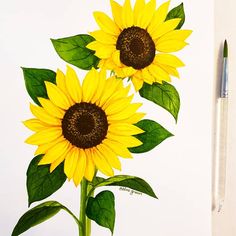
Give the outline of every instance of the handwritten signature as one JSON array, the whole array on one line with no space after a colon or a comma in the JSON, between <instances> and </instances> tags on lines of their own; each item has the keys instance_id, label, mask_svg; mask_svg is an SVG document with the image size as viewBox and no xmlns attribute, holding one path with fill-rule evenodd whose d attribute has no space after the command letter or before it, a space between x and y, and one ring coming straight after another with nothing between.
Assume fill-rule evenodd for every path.
<instances>
[{"instance_id":1,"label":"handwritten signature","mask_svg":"<svg viewBox=\"0 0 236 236\"><path fill-rule=\"evenodd\" d=\"M126 187L120 187L119 190L122 191L128 192L130 195L134 195L134 194L138 195L142 195L142 193L138 191L130 189Z\"/></svg>"}]
</instances>

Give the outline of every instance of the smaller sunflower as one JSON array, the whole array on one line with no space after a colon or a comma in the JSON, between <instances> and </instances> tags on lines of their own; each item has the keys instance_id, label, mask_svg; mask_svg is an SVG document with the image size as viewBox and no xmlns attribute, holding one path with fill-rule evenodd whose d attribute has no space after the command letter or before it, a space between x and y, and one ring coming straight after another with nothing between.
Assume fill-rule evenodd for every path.
<instances>
[{"instance_id":1,"label":"smaller sunflower","mask_svg":"<svg viewBox=\"0 0 236 236\"><path fill-rule=\"evenodd\" d=\"M132 10L130 0L126 0L123 6L112 0L110 0L114 20L102 12L95 12L94 16L97 23L101 29L90 33L96 40L87 45L88 48L95 51L95 55L101 59L98 67L114 71L117 76L123 78L130 77L135 87L136 91L142 87L144 82L151 84L154 82L162 83L162 81L171 81L171 76L180 77L177 68L185 65L178 57L169 53L179 51L187 45L185 41L191 33L191 30L176 30L176 27L180 24L181 18L166 20L170 3L170 1L163 3L156 11L156 0L151 0L146 5L145 0L137 0Z\"/></svg>"},{"instance_id":2,"label":"smaller sunflower","mask_svg":"<svg viewBox=\"0 0 236 236\"><path fill-rule=\"evenodd\" d=\"M31 111L35 118L25 121L24 124L35 133L26 140L27 144L37 145L36 155L42 154L44 155L38 165L50 164L51 173L60 163L64 162L64 171L69 180L73 179L76 186L80 183L83 177L90 181L92 181L96 169L108 176L114 176L113 168L121 170L121 164L118 156L125 158L132 158L131 154L127 148L139 146L142 143L132 135L143 133L143 130L134 125L145 115L137 111L141 105L140 103L132 103L133 96L128 95L130 87L124 87L122 80L115 77L111 77L107 79L104 71L99 72L93 69L87 74L81 87L80 82L74 70L69 65L65 76L62 71L58 70L56 77L56 84L45 82L47 92L49 99L37 98L43 107L30 105Z\"/></svg>"}]
</instances>

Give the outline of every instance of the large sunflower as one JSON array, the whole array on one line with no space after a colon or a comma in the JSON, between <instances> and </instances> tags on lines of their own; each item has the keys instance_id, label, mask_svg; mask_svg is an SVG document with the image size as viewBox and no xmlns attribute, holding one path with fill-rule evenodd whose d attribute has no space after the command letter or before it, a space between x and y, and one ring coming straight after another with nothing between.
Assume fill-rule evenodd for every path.
<instances>
[{"instance_id":1,"label":"large sunflower","mask_svg":"<svg viewBox=\"0 0 236 236\"><path fill-rule=\"evenodd\" d=\"M116 2L111 0L111 7L114 20L102 12L94 12L95 19L101 30L95 31L90 34L96 39L87 46L90 49L95 51L95 55L101 59L99 67L114 71L116 75L122 78L129 77L131 78L136 90L138 90L142 87L144 82L151 84L154 82L171 81L170 76L180 77L177 68L184 66L183 62L175 56L168 53L179 51L187 45L185 41L192 31L188 30L175 30L182 19L173 19L165 21L168 13L170 1L163 3L156 11L156 0L151 0L146 5L145 0L137 0L133 10L129 0L125 0L123 7Z\"/></svg>"},{"instance_id":2,"label":"large sunflower","mask_svg":"<svg viewBox=\"0 0 236 236\"><path fill-rule=\"evenodd\" d=\"M47 92L49 99L37 98L43 107L30 105L31 112L36 118L25 121L24 124L35 133L26 140L26 143L38 146L36 154L44 154L39 164L41 165L50 164L51 173L58 165L64 161L64 171L69 180L72 179L77 187L83 177L90 181L92 180L96 169L108 176L114 176L113 168L120 170L121 166L118 156L126 158L131 158L131 154L127 148L138 146L142 144L139 140L132 136L144 132L134 125L145 115L136 111L142 105L139 103L131 103L133 96L128 95L130 87L124 87L121 79L113 77L106 79L105 71L97 72L94 68L87 74L81 86L78 78L74 70L68 65L66 75L58 69L56 77L56 84L45 82Z\"/></svg>"}]
</instances>

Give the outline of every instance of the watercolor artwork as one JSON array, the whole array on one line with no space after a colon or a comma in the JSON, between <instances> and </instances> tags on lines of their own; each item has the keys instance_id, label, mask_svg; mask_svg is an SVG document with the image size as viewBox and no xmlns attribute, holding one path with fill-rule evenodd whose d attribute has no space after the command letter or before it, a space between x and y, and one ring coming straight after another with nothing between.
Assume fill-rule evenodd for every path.
<instances>
[{"instance_id":1,"label":"watercolor artwork","mask_svg":"<svg viewBox=\"0 0 236 236\"><path fill-rule=\"evenodd\" d=\"M212 147L214 96L216 48L215 40L214 13L215 1L155 0L44 0L39 1L23 0L9 0L2 2L0 9L0 61L1 75L0 98L0 156L1 160L0 171L0 236L46 236L50 235L65 236L141 236L145 235L158 236L212 236L212 195L211 191Z\"/></svg>"},{"instance_id":2,"label":"watercolor artwork","mask_svg":"<svg viewBox=\"0 0 236 236\"><path fill-rule=\"evenodd\" d=\"M186 41L193 31L184 28L185 15L183 2L170 10L170 0L158 6L155 0L148 1L137 0L132 7L130 0L126 0L121 5L115 1L110 1L112 17L98 10L92 14L99 27L89 34L83 34L79 31L77 35L56 39L50 39L59 57L65 61L67 66L66 71L59 69L55 72L48 69L22 68L27 91L34 103L30 103L31 118L22 123L34 133L24 141L28 144L37 146L34 156L27 170L27 181L28 203L30 207L32 203L46 199L65 184L74 184L76 188L80 188L80 212L70 209L56 201L47 201L33 207L20 218L13 231L12 236L17 236L52 217L62 210L66 211L74 220L77 225L79 236L91 236L91 221L95 222L102 227L108 228L113 235L115 224L116 213L115 204L115 195L109 190L109 186L115 186L145 194L157 199L156 191L140 176L136 176L135 169L132 176L122 173L122 165L126 165L124 160L121 165L120 159L135 159L135 155L147 152L158 147L164 140L174 135L155 120L145 119L145 113L149 112L142 109L142 100L146 99L167 110L177 123L180 106L180 97L178 92L171 82L174 78L182 78L177 69L186 65L174 53L181 50L188 44ZM89 70L84 78L78 78L77 73L78 69ZM139 94L140 98L138 102L133 101L134 93ZM117 175L113 170L118 170L121 174ZM99 187L107 187L102 192Z\"/></svg>"}]
</instances>

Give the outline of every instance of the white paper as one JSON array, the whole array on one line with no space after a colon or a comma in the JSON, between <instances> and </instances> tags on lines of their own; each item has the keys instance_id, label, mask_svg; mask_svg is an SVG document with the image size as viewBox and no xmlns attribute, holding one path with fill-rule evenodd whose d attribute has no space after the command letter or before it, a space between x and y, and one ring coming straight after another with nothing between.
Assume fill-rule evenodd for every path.
<instances>
[{"instance_id":1,"label":"white paper","mask_svg":"<svg viewBox=\"0 0 236 236\"><path fill-rule=\"evenodd\" d=\"M136 155L133 160L122 160L122 171L115 174L128 174L138 176L148 181L158 195L159 200L122 191L116 188L113 189L116 196L116 220L114 236L211 236L211 165L212 99L214 67L214 33L213 0L206 0L191 1L184 1L186 14L185 28L194 30L188 41L191 44L178 54L187 66L180 70L181 80L173 79L173 83L179 91L181 98L181 109L177 125L169 114L151 103L143 100L143 110L147 113L147 117L157 121L172 132L175 136L165 141L159 146L146 154ZM0 100L1 113L0 118L0 156L1 160L0 169L1 176L0 181L0 235L10 235L20 216L27 210L26 171L35 149L23 142L31 134L23 125L21 121L32 117L29 110L30 99L26 91L21 67L47 68L55 70L59 67L64 70L66 63L61 60L56 53L49 39L69 36L92 31L98 28L92 16L93 11L98 10L110 13L110 5L108 0L99 1L89 0L34 1L26 0L10 0L1 2L0 13L0 67L1 71ZM77 227L72 218L65 213L60 213L50 220L31 229L23 234L27 236L56 235L61 236L68 235L73 236L78 235ZM71 209L77 215L79 211L79 190L71 183L66 183L60 190L48 199L57 200ZM110 232L94 223L92 229L92 236L109 236ZM182 2L173 0L171 4L172 8ZM85 71L77 70L81 78L85 75ZM164 1L156 1L160 4Z\"/></svg>"}]
</instances>

